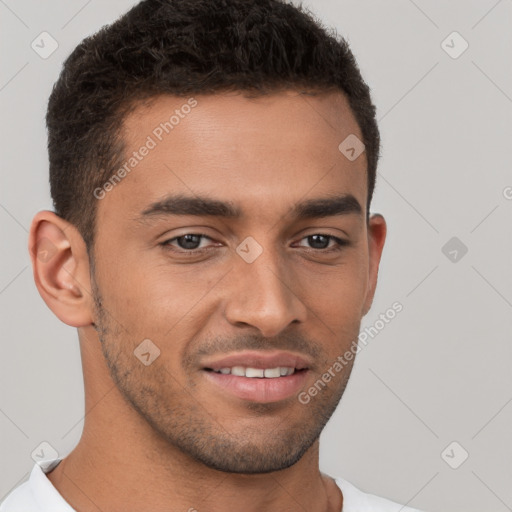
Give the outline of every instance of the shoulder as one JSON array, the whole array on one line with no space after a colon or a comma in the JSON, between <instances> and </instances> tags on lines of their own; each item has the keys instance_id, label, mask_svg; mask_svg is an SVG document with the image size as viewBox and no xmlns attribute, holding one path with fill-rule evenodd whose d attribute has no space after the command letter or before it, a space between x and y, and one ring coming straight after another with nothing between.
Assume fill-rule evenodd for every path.
<instances>
[{"instance_id":1,"label":"shoulder","mask_svg":"<svg viewBox=\"0 0 512 512\"><path fill-rule=\"evenodd\" d=\"M29 479L12 490L0 504L0 512L75 512L58 492L47 477L44 471L40 465L36 463L33 468L30 474ZM55 459L52 463L54 468L61 459ZM47 466L46 471L50 470L53 466Z\"/></svg>"},{"instance_id":2,"label":"shoulder","mask_svg":"<svg viewBox=\"0 0 512 512\"><path fill-rule=\"evenodd\" d=\"M339 477L334 479L336 483L343 493L343 508L342 512L420 512L419 510L402 505L385 498L363 492L345 479Z\"/></svg>"},{"instance_id":3,"label":"shoulder","mask_svg":"<svg viewBox=\"0 0 512 512\"><path fill-rule=\"evenodd\" d=\"M39 512L40 508L35 501L31 491L29 481L26 481L18 486L8 494L6 498L0 504L0 512L28 512L30 511Z\"/></svg>"}]
</instances>

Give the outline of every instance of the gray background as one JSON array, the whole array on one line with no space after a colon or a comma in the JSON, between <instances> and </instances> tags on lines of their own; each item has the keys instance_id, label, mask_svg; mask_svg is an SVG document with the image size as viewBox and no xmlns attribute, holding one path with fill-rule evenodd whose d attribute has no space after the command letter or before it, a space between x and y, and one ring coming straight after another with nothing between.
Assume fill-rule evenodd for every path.
<instances>
[{"instance_id":1,"label":"gray background","mask_svg":"<svg viewBox=\"0 0 512 512\"><path fill-rule=\"evenodd\" d=\"M377 188L372 210L385 214L389 229L374 306L361 325L368 328L397 300L404 308L359 354L345 397L323 434L321 445L321 469L334 476L342 476L365 490L428 511L500 512L512 509L511 463L512 361L512 274L510 267L512 248L512 177L510 153L512 137L512 2L508 0L431 0L310 0L311 9L329 26L334 26L350 43L376 102L383 141ZM30 454L45 440L64 456L79 442L84 411L82 374L76 330L61 324L45 306L33 283L26 245L31 217L40 209L50 208L44 116L48 96L64 59L79 41L135 4L130 0L103 1L53 0L47 2L0 0L1 38L0 101L1 105L0 272L1 348L0 367L0 499L28 476L34 463ZM30 46L42 31L49 31L60 47L44 60ZM442 248L454 236L469 249L465 255L455 247ZM463 40L449 36L457 30L470 46L455 59Z\"/></svg>"}]
</instances>

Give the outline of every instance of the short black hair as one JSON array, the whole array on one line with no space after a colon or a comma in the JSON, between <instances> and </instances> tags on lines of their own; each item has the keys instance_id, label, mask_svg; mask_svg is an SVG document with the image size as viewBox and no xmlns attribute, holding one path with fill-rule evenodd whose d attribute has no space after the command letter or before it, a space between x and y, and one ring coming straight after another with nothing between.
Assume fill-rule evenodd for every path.
<instances>
[{"instance_id":1,"label":"short black hair","mask_svg":"<svg viewBox=\"0 0 512 512\"><path fill-rule=\"evenodd\" d=\"M81 42L66 60L49 99L47 117L51 193L56 213L77 227L89 250L94 240L97 199L92 192L104 184L123 163L125 147L120 133L125 116L139 103L162 95L189 96L193 94L212 94L230 91L239 91L258 96L286 90L315 93L340 91L345 94L362 133L367 163L368 187L368 209L373 193L380 147L380 137L369 87L364 81L348 43L331 29L327 29L308 10L281 0L146 0L140 2L117 20Z\"/></svg>"}]
</instances>

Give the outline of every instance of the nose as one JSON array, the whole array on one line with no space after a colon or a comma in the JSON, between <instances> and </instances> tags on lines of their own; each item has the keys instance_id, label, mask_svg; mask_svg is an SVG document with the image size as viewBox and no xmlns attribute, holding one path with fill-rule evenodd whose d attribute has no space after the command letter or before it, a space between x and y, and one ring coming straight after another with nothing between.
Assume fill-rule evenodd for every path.
<instances>
[{"instance_id":1,"label":"nose","mask_svg":"<svg viewBox=\"0 0 512 512\"><path fill-rule=\"evenodd\" d=\"M305 322L308 310L305 304L299 297L298 283L284 266L275 253L266 249L254 262L248 263L242 260L237 261L232 283L225 312L226 318L231 324L237 327L243 327L250 326L258 329L263 336L268 337L276 336L291 324Z\"/></svg>"}]
</instances>

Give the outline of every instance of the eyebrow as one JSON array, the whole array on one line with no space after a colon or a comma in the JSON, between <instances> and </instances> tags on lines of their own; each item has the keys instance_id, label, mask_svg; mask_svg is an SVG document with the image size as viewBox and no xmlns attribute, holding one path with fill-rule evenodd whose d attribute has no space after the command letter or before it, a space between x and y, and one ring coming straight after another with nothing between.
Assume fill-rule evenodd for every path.
<instances>
[{"instance_id":1,"label":"eyebrow","mask_svg":"<svg viewBox=\"0 0 512 512\"><path fill-rule=\"evenodd\" d=\"M230 219L240 219L243 215L243 211L231 201L222 201L206 197L179 195L172 195L152 204L142 212L140 219L143 220L152 217L174 215L201 216L209 216ZM362 215L364 211L357 199L351 194L346 194L306 200L298 203L292 208L291 216L299 220L351 214Z\"/></svg>"}]
</instances>

